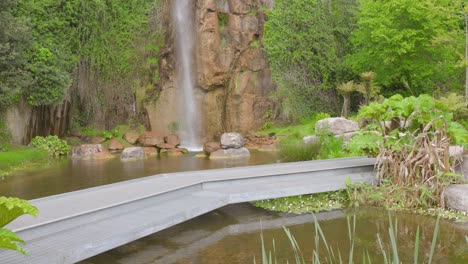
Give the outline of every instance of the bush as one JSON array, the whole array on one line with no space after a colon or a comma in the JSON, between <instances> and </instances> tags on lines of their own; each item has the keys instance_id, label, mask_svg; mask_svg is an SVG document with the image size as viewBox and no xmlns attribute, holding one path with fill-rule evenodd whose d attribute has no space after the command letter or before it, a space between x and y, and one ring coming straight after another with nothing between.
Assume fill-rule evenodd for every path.
<instances>
[{"instance_id":1,"label":"bush","mask_svg":"<svg viewBox=\"0 0 468 264\"><path fill-rule=\"evenodd\" d=\"M280 157L282 161L287 162L304 161L317 159L317 158L320 153L321 146L320 142L314 143L305 144L301 143L297 144L284 144L280 145L279 152Z\"/></svg>"},{"instance_id":2,"label":"bush","mask_svg":"<svg viewBox=\"0 0 468 264\"><path fill-rule=\"evenodd\" d=\"M395 95L381 103L374 103L362 108L358 116L368 121L367 131L353 138L347 147L352 151L370 155L377 155L376 168L380 184L386 187L393 188L402 187L399 196L406 196L407 204L411 207L431 207L444 205L441 195L445 187L458 180L451 165L448 149L451 143L467 143L468 132L460 125L452 121L454 115L449 112L449 108L444 104L427 95L404 98L400 95Z\"/></svg>"},{"instance_id":3,"label":"bush","mask_svg":"<svg viewBox=\"0 0 468 264\"><path fill-rule=\"evenodd\" d=\"M47 150L49 154L49 155L54 156L67 155L70 150L70 147L65 140L61 140L56 136L48 136L46 137L38 136L34 138L33 138L30 144L32 146L41 149Z\"/></svg>"}]
</instances>

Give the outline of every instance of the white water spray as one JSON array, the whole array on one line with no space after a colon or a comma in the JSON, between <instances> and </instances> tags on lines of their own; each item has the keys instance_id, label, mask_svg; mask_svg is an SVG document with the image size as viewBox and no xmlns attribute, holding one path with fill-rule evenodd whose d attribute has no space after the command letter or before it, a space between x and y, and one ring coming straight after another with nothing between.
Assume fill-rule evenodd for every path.
<instances>
[{"instance_id":1,"label":"white water spray","mask_svg":"<svg viewBox=\"0 0 468 264\"><path fill-rule=\"evenodd\" d=\"M193 65L194 36L194 25L192 0L174 0L173 13L172 15L176 31L175 41L176 45L176 54L178 69L177 77L178 81L178 86L181 90L182 94L182 100L179 115L180 125L179 130L182 141L181 145L186 148L192 151L201 150L201 145L198 141L197 134L199 130L201 120L198 106L194 97Z\"/></svg>"}]
</instances>

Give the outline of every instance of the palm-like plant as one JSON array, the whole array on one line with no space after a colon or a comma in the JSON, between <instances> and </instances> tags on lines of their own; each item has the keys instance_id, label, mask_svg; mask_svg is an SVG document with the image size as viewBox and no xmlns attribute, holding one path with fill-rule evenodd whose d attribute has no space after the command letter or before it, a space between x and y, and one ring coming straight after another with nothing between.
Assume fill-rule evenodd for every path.
<instances>
[{"instance_id":1,"label":"palm-like plant","mask_svg":"<svg viewBox=\"0 0 468 264\"><path fill-rule=\"evenodd\" d=\"M344 117L348 117L350 110L350 101L351 93L356 90L356 86L353 80L350 81L341 83L336 87L339 92L343 97L343 106L341 115Z\"/></svg>"}]
</instances>

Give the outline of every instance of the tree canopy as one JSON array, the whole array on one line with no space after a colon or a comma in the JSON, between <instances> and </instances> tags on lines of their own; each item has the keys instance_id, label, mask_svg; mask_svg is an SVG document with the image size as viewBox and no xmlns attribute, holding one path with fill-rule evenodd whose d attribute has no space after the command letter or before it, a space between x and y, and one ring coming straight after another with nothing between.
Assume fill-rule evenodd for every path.
<instances>
[{"instance_id":1,"label":"tree canopy","mask_svg":"<svg viewBox=\"0 0 468 264\"><path fill-rule=\"evenodd\" d=\"M408 94L418 94L424 92L432 92L434 88L440 87L446 89L460 87L463 73L463 18L461 14L462 1L454 0L441 0L437 1L427 0L395 0L391 1L379 0L361 0L360 9L357 29L353 32L352 39L354 46L354 52L347 57L347 61L356 74L366 71L373 71L377 73L376 81L387 89L387 94L398 91Z\"/></svg>"}]
</instances>

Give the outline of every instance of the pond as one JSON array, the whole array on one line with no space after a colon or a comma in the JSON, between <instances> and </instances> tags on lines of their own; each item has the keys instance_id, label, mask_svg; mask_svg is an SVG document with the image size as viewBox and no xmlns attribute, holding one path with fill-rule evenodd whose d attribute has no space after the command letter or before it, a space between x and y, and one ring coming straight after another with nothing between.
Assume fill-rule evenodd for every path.
<instances>
[{"instance_id":1,"label":"pond","mask_svg":"<svg viewBox=\"0 0 468 264\"><path fill-rule=\"evenodd\" d=\"M184 264L193 263L253 263L255 255L257 263L261 263L261 241L260 234L263 233L267 250L271 250L273 238L275 242L276 253L279 263L294 262L294 255L288 239L283 230L283 226L288 227L297 240L308 263L310 263L314 246L314 217L310 214L299 215L266 211L247 204L238 204L224 207L168 229L143 238L81 262L83 264L96 264L119 263L123 264L170 263ZM384 249L390 254L388 211L373 208L363 209L348 213L351 223L356 214L355 257L356 263L361 263L364 252L368 252L374 263L383 263L383 258L377 242L377 233L382 239ZM401 263L413 263L413 251L417 228L419 225L421 235L419 256L421 261L427 262L436 218L400 212L391 212L392 220L397 219L397 241ZM468 232L468 225L442 219L433 263L468 263L468 242L464 239ZM329 244L336 252L340 249L344 262L348 262L349 245L347 212L338 210L315 214ZM321 254L327 254L322 242L320 249Z\"/></svg>"},{"instance_id":2,"label":"pond","mask_svg":"<svg viewBox=\"0 0 468 264\"><path fill-rule=\"evenodd\" d=\"M0 178L0 196L12 196L27 199L33 199L68 192L108 184L129 180L162 173L223 168L232 167L268 164L278 162L276 152L263 152L252 150L250 158L210 160L203 158L195 157L194 153L177 157L159 156L137 161L122 161L117 157L112 159L102 160L54 159L31 165L24 169L18 171L13 175Z\"/></svg>"}]
</instances>

